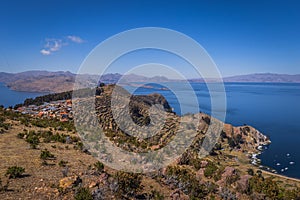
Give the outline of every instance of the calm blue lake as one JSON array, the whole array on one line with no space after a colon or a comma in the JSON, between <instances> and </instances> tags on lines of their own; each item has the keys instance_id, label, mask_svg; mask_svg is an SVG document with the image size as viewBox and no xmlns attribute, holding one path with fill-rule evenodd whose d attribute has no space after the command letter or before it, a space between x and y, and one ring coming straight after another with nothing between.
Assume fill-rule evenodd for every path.
<instances>
[{"instance_id":1,"label":"calm blue lake","mask_svg":"<svg viewBox=\"0 0 300 200\"><path fill-rule=\"evenodd\" d=\"M227 105L226 122L237 126L247 124L256 128L266 135L270 136L272 143L263 153L260 157L263 165L269 166L277 170L279 174L283 174L288 176L300 178L300 84L284 84L252 83L226 83L225 86L227 101ZM154 92L164 95L176 113L183 114L188 112L193 113L197 110L193 105L189 104L189 96L188 92L181 102L181 108L176 97L170 90L161 90L162 86L152 84L153 88L139 88L134 91L135 94L148 94ZM210 95L206 86L204 83L192 83L192 86L198 98L200 110L206 113L210 113L211 106ZM182 83L167 83L175 88L182 88ZM134 87L126 87L125 88L133 93ZM289 168L282 172L281 169ZM294 161L294 165L289 163ZM185 91L181 91L183 95Z\"/></svg>"},{"instance_id":2,"label":"calm blue lake","mask_svg":"<svg viewBox=\"0 0 300 200\"><path fill-rule=\"evenodd\" d=\"M5 84L0 82L0 105L2 105L5 107L14 106L15 104L22 103L27 98L33 98L39 96L44 95L47 93L42 93L26 92L22 92L10 90L9 88L5 86Z\"/></svg>"}]
</instances>

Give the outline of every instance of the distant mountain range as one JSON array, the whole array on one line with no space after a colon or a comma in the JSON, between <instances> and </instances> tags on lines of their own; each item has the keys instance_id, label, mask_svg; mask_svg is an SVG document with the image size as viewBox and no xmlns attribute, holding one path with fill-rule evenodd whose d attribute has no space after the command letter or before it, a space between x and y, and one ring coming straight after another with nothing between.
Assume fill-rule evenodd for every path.
<instances>
[{"instance_id":1,"label":"distant mountain range","mask_svg":"<svg viewBox=\"0 0 300 200\"><path fill-rule=\"evenodd\" d=\"M55 72L43 71L25 71L27 72L14 73L10 73L0 72L0 82L4 83L13 90L35 92L60 92L74 89L73 88L74 82L77 75L68 71L59 71ZM80 77L80 85L83 87L88 87L97 84L97 82L112 83L116 83L121 79L128 83L133 82L170 82L181 81L179 80L169 79L163 76L147 77L139 75L133 74L126 75L122 76L122 75L118 73L110 74L106 74L100 77L100 80L98 75L92 75L86 74L77 76ZM242 75L227 77L223 78L224 82L242 82L273 83L300 83L300 74L294 75L283 74L261 73L256 74ZM189 82L204 82L204 79L190 79ZM214 81L212 78L210 81Z\"/></svg>"},{"instance_id":2,"label":"distant mountain range","mask_svg":"<svg viewBox=\"0 0 300 200\"><path fill-rule=\"evenodd\" d=\"M22 91L35 92L60 92L70 90L72 90L74 81L76 75L70 72L66 72L60 71L56 72L40 71L25 71L27 72L15 73L0 73L0 82L4 82L7 86L14 90Z\"/></svg>"},{"instance_id":3,"label":"distant mountain range","mask_svg":"<svg viewBox=\"0 0 300 200\"><path fill-rule=\"evenodd\" d=\"M268 83L300 83L300 74L293 75L283 74L264 73L258 73L256 74L242 75L227 77L223 78L224 82L249 82Z\"/></svg>"}]
</instances>

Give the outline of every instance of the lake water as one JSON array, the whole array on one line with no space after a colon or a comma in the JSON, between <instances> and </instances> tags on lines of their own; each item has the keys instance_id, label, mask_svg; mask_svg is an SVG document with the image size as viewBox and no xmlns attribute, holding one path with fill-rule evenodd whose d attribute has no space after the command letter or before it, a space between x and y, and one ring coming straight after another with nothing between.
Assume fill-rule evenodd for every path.
<instances>
[{"instance_id":1,"label":"lake water","mask_svg":"<svg viewBox=\"0 0 300 200\"><path fill-rule=\"evenodd\" d=\"M22 92L10 90L9 88L5 86L5 84L0 82L0 105L2 105L5 107L13 106L19 103L23 103L23 101L27 98L32 98L46 94L47 93L42 93L26 92Z\"/></svg>"},{"instance_id":2,"label":"lake water","mask_svg":"<svg viewBox=\"0 0 300 200\"><path fill-rule=\"evenodd\" d=\"M225 85L227 100L227 109L226 122L237 126L247 124L253 126L266 135L270 136L272 142L259 158L262 158L262 164L273 168L280 174L300 178L300 84L290 84L246 83L226 83ZM177 114L181 111L194 113L196 109L188 102L189 96L185 97L180 106L176 97L170 90L161 90L162 86L152 84L153 88L139 88L133 93L138 94L148 94L154 92L164 95ZM192 86L198 98L200 110L206 113L210 113L211 104L208 89L204 83L192 83ZM182 87L180 83L167 83L177 88ZM133 91L134 87L126 87L129 91ZM280 170L289 168L283 171Z\"/></svg>"},{"instance_id":3,"label":"lake water","mask_svg":"<svg viewBox=\"0 0 300 200\"><path fill-rule=\"evenodd\" d=\"M263 153L260 157L263 165L269 166L277 170L279 174L300 178L300 88L300 84L283 84L239 83L226 83L225 85L227 100L227 109L226 122L237 126L247 124L256 128L266 135L270 136L272 143ZM176 97L171 91L161 89L162 86L153 85L153 88L140 88L133 93L138 94L147 94L155 92L164 95L176 113L188 113L186 112L194 113L196 109L190 103L188 93L187 93L180 106ZM0 83L0 90L1 94L0 103L6 107L12 105L23 102L27 98L31 98L44 94L42 93L33 93L13 91L9 89L2 83ZM201 112L210 113L211 102L210 101L210 95L205 84L201 83L192 83L192 86L198 98ZM181 83L168 83L172 86L184 90ZM134 88L132 87L126 87L131 92ZM280 171L287 167L289 170ZM185 94L185 91L181 91L181 94ZM296 162L291 165L290 162Z\"/></svg>"}]
</instances>

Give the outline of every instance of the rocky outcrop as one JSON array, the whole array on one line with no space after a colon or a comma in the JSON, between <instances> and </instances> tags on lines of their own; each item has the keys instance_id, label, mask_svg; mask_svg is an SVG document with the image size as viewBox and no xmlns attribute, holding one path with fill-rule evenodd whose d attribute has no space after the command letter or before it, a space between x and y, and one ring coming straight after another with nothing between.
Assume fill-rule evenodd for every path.
<instances>
[{"instance_id":1,"label":"rocky outcrop","mask_svg":"<svg viewBox=\"0 0 300 200\"><path fill-rule=\"evenodd\" d=\"M224 186L229 183L230 185L230 179L232 179L236 174L237 173L235 168L227 166L227 168L226 166L221 176L221 179L216 183L220 186Z\"/></svg>"},{"instance_id":2,"label":"rocky outcrop","mask_svg":"<svg viewBox=\"0 0 300 200\"><path fill-rule=\"evenodd\" d=\"M78 186L82 181L80 178L81 177L75 176L69 176L71 177L66 177L60 180L59 183L59 187L63 189L64 190L70 189L70 188Z\"/></svg>"},{"instance_id":3,"label":"rocky outcrop","mask_svg":"<svg viewBox=\"0 0 300 200\"><path fill-rule=\"evenodd\" d=\"M250 150L252 152L256 152L256 150L261 147L259 146L267 145L271 142L269 138L253 127L246 125L237 127L233 127L233 126L229 124L225 124L223 130L223 135L222 133L223 138L227 138L231 147L237 147L246 151Z\"/></svg>"},{"instance_id":4,"label":"rocky outcrop","mask_svg":"<svg viewBox=\"0 0 300 200\"><path fill-rule=\"evenodd\" d=\"M237 182L237 187L240 192L246 192L248 190L249 184L249 179L253 176L248 175L245 175L241 176L239 180Z\"/></svg>"}]
</instances>

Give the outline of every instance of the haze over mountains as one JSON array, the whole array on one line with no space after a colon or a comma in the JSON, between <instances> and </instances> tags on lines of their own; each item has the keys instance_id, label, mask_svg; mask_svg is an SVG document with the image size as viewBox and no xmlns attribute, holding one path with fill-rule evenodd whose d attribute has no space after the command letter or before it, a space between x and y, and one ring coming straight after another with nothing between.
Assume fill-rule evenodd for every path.
<instances>
[{"instance_id":1,"label":"haze over mountains","mask_svg":"<svg viewBox=\"0 0 300 200\"><path fill-rule=\"evenodd\" d=\"M300 81L300 74L293 75L283 74L264 73L255 73L257 74L241 75L229 77L224 78L224 82L260 82L281 83L299 83Z\"/></svg>"},{"instance_id":2,"label":"haze over mountains","mask_svg":"<svg viewBox=\"0 0 300 200\"><path fill-rule=\"evenodd\" d=\"M4 83L9 87L14 90L32 92L59 92L71 90L73 89L73 84L75 80L76 74L66 71L48 72L50 71L27 71L23 72L17 73L12 73L0 72L0 82ZM284 74L262 73L256 73L258 74L240 75L228 77L223 78L224 82L244 82L248 83L252 82L259 83L300 83L300 74L292 75ZM122 76L122 75L118 73L110 74L102 75L99 81L106 83L115 83L122 78L126 82L167 82L182 81L180 80L169 79L163 76L147 77L139 75L133 74L126 75ZM99 77L98 75L83 74L78 76L80 77L80 83L82 87L87 87L95 85L98 81ZM204 82L204 79L190 79L189 82Z\"/></svg>"}]
</instances>

